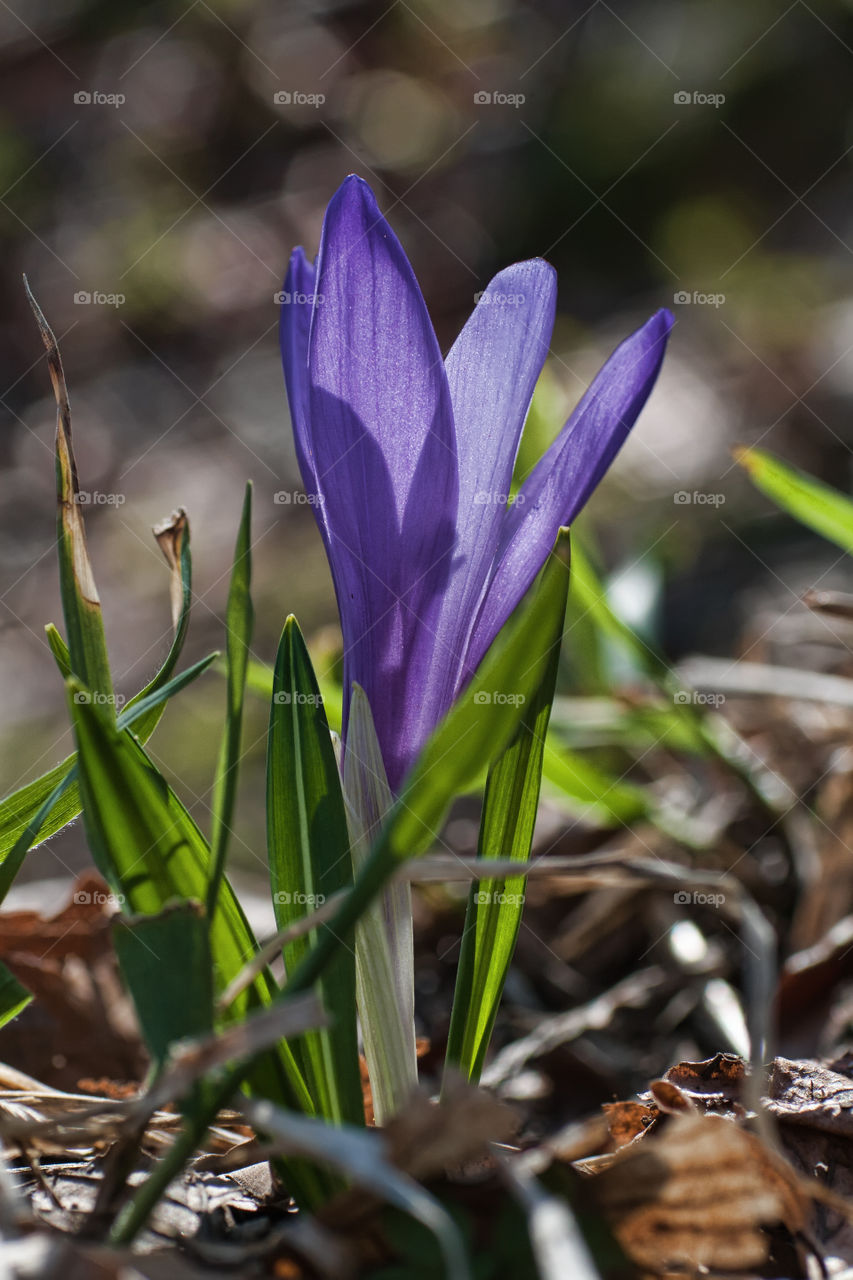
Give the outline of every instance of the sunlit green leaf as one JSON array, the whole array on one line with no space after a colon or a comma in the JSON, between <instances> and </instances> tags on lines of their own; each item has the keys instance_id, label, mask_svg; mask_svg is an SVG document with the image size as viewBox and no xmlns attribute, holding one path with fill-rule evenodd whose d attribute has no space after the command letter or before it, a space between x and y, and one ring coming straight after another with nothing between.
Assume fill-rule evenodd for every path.
<instances>
[{"instance_id":1,"label":"sunlit green leaf","mask_svg":"<svg viewBox=\"0 0 853 1280\"><path fill-rule=\"evenodd\" d=\"M32 995L14 976L5 964L0 963L0 1027L4 1026L17 1016L33 999Z\"/></svg>"},{"instance_id":2,"label":"sunlit green leaf","mask_svg":"<svg viewBox=\"0 0 853 1280\"><path fill-rule=\"evenodd\" d=\"M131 995L144 1040L156 1068L163 1067L173 1042L202 1034L213 1030L213 1002L212 969L207 923L203 907L198 902L174 901L154 915L115 916L112 926L113 940L124 980Z\"/></svg>"},{"instance_id":3,"label":"sunlit green leaf","mask_svg":"<svg viewBox=\"0 0 853 1280\"><path fill-rule=\"evenodd\" d=\"M853 555L853 499L836 489L829 486L786 464L763 450L755 448L742 448L735 451L735 459L747 472L757 487L792 516L848 553Z\"/></svg>"},{"instance_id":4,"label":"sunlit green leaf","mask_svg":"<svg viewBox=\"0 0 853 1280\"><path fill-rule=\"evenodd\" d=\"M553 748L549 745L544 758L543 775L549 786L549 791L562 799L572 811L600 825L612 827L629 824L649 816L654 810L644 789L616 777L599 768L585 756L562 747Z\"/></svg>"},{"instance_id":5,"label":"sunlit green leaf","mask_svg":"<svg viewBox=\"0 0 853 1280\"><path fill-rule=\"evenodd\" d=\"M234 558L226 615L226 638L227 688L225 730L220 750L213 792L211 839L212 869L207 899L208 913L213 913L220 884L224 871L236 797L246 676L253 626L253 609L251 599L251 483L246 490Z\"/></svg>"},{"instance_id":6,"label":"sunlit green leaf","mask_svg":"<svg viewBox=\"0 0 853 1280\"><path fill-rule=\"evenodd\" d=\"M294 617L285 623L277 656L270 715L267 766L267 832L271 885L277 922L280 929L300 918L333 893L353 884L349 837L339 775L321 697L305 645ZM332 1020L330 1028L308 1033L296 1047L297 1058L322 1115L337 1122L363 1123L364 1113L358 1059L355 1001L355 966L351 948L342 948L320 982L321 999ZM314 947L322 944L325 925L313 937L296 939L285 948L284 959L289 974Z\"/></svg>"},{"instance_id":7,"label":"sunlit green leaf","mask_svg":"<svg viewBox=\"0 0 853 1280\"><path fill-rule=\"evenodd\" d=\"M445 1062L459 1068L471 1081L479 1080L520 928L524 901L524 876L475 882L470 889L457 974ZM546 659L539 684L524 706L522 718L510 743L489 770L480 823L477 856L486 859L529 860L538 806L545 740L556 683L565 613L555 609L547 624L534 639L537 647L530 657L543 653Z\"/></svg>"}]
</instances>

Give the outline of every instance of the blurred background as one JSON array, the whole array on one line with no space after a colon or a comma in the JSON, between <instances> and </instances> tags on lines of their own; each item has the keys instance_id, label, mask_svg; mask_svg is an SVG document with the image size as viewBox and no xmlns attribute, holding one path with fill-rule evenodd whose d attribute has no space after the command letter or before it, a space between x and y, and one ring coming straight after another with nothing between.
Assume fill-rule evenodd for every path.
<instances>
[{"instance_id":1,"label":"blurred background","mask_svg":"<svg viewBox=\"0 0 853 1280\"><path fill-rule=\"evenodd\" d=\"M671 5L634 0L403 0L285 5L271 0L197 0L139 4L52 0L0 4L0 415L0 625L2 632L0 767L4 794L58 761L71 747L61 684L43 637L43 624L61 621L54 544L53 404L43 351L20 284L24 271L60 341L71 394L81 487L94 496L86 520L119 691L129 697L152 675L169 642L168 572L149 530L179 504L190 513L197 599L187 658L223 645L222 612L245 479L255 481L255 655L271 662L284 616L294 611L320 654L334 646L335 603L310 507L275 504L274 494L299 486L277 351L277 293L293 245L315 253L325 204L348 171L367 178L410 255L446 349L491 275L510 261L541 254L559 271L559 311L553 349L537 398L527 457L549 441L612 346L659 306L671 306L677 322L663 374L632 438L583 520L620 610L674 661L693 652L757 657L844 671L850 651L799 603L806 586L848 586L850 573L834 551L774 511L731 462L733 443L759 443L849 491L853 385L852 10L846 3L708 0ZM166 714L153 751L205 829L225 688L210 674ZM251 869L264 854L262 807L265 707L252 704L234 857ZM29 858L31 876L88 862L78 824ZM569 649L563 685L589 693Z\"/></svg>"}]
</instances>

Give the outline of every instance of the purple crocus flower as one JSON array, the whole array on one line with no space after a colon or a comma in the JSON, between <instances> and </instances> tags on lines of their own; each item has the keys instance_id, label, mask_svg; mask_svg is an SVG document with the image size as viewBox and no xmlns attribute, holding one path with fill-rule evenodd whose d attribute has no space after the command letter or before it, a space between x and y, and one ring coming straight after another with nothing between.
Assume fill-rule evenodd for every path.
<instances>
[{"instance_id":1,"label":"purple crocus flower","mask_svg":"<svg viewBox=\"0 0 853 1280\"><path fill-rule=\"evenodd\" d=\"M507 500L522 428L549 345L555 313L555 271L542 259L513 264L494 277L444 360L412 267L366 183L350 175L328 204L316 266L298 248L293 252L284 288L290 299L281 312L281 347L299 466L323 537L337 596L344 641L344 734L351 682L358 681L369 699L390 785L395 792L428 736L464 686L542 567L562 526L569 525L597 486L646 402L661 364L673 316L661 310L615 350L511 504Z\"/></svg>"}]
</instances>

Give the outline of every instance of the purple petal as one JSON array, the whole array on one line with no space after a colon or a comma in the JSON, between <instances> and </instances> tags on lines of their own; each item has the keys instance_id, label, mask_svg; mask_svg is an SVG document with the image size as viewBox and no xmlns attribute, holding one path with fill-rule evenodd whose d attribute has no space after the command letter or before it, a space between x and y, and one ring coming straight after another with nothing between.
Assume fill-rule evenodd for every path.
<instances>
[{"instance_id":1,"label":"purple petal","mask_svg":"<svg viewBox=\"0 0 853 1280\"><path fill-rule=\"evenodd\" d=\"M392 788L397 786L411 755L410 722L425 696L434 622L451 565L457 502L457 472L453 416L446 376L432 325L408 260L365 183L351 176L340 188L327 209L317 270L317 300L310 332L308 404L312 455L330 541L329 547L345 642L345 689L358 680L368 695Z\"/></svg>"},{"instance_id":2,"label":"purple petal","mask_svg":"<svg viewBox=\"0 0 853 1280\"><path fill-rule=\"evenodd\" d=\"M641 411L657 378L674 317L663 309L618 347L594 380L560 434L531 473L505 517L490 584L475 624L467 657L467 675L471 674L543 565L561 527L570 525L603 477Z\"/></svg>"},{"instance_id":3,"label":"purple petal","mask_svg":"<svg viewBox=\"0 0 853 1280\"><path fill-rule=\"evenodd\" d=\"M512 265L492 279L445 360L456 428L459 475L459 506L453 566L436 623L429 685L433 696L423 701L415 737L420 746L442 713L450 707L463 671L469 634L488 583L524 421L548 348L553 327L556 296L556 277L553 268L540 259Z\"/></svg>"},{"instance_id":4,"label":"purple petal","mask_svg":"<svg viewBox=\"0 0 853 1280\"><path fill-rule=\"evenodd\" d=\"M297 247L292 254L284 283L279 328L281 350L287 394L290 407L297 459L307 492L314 494L316 490L308 417L308 345L315 287L315 268L307 259L301 247Z\"/></svg>"}]
</instances>

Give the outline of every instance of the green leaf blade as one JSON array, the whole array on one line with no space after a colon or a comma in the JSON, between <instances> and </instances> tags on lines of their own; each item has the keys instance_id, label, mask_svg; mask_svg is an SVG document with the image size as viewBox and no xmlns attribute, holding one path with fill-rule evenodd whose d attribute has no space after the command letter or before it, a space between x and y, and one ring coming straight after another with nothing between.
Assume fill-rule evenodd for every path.
<instances>
[{"instance_id":1,"label":"green leaf blade","mask_svg":"<svg viewBox=\"0 0 853 1280\"><path fill-rule=\"evenodd\" d=\"M267 834L272 894L278 927L285 928L333 893L352 885L352 869L346 815L331 738L313 668L296 621L291 616L285 624L277 656L270 714L267 767ZM321 997L331 1019L332 1027L307 1034L297 1047L299 1059L322 1114L337 1123L364 1123L364 1115L358 1058L355 1010L355 963L350 949L343 949L330 966L321 983ZM284 956L288 973L299 966L327 931L325 925L315 936L298 938L285 947Z\"/></svg>"},{"instance_id":2,"label":"green leaf blade","mask_svg":"<svg viewBox=\"0 0 853 1280\"><path fill-rule=\"evenodd\" d=\"M849 554L853 554L853 500L843 493L784 463L766 451L755 448L742 448L735 451L735 460L745 469L755 485L785 511L816 532L834 543Z\"/></svg>"},{"instance_id":3,"label":"green leaf blade","mask_svg":"<svg viewBox=\"0 0 853 1280\"><path fill-rule=\"evenodd\" d=\"M182 1039L201 1035L213 1031L213 999L212 968L207 922L200 903L179 900L168 904L157 914L131 916L119 915L113 920L112 935L123 978L132 997L145 1042L156 1068L163 1068L173 1043Z\"/></svg>"},{"instance_id":4,"label":"green leaf blade","mask_svg":"<svg viewBox=\"0 0 853 1280\"><path fill-rule=\"evenodd\" d=\"M254 618L251 597L251 510L252 488L249 482L246 490L234 557L226 616L227 701L225 730L221 746L214 785L211 845L212 853L212 869L207 901L209 915L213 914L224 870L236 799L245 690Z\"/></svg>"},{"instance_id":5,"label":"green leaf blade","mask_svg":"<svg viewBox=\"0 0 853 1280\"><path fill-rule=\"evenodd\" d=\"M461 948L445 1064L459 1067L472 1082L480 1077L521 924L524 899L525 877L520 876L485 881L471 886ZM548 626L535 638L546 659L538 686L524 708L524 714L510 743L490 768L485 790L478 842L478 858L528 861L531 851L538 806L546 735L555 691L565 613L558 601Z\"/></svg>"}]
</instances>

